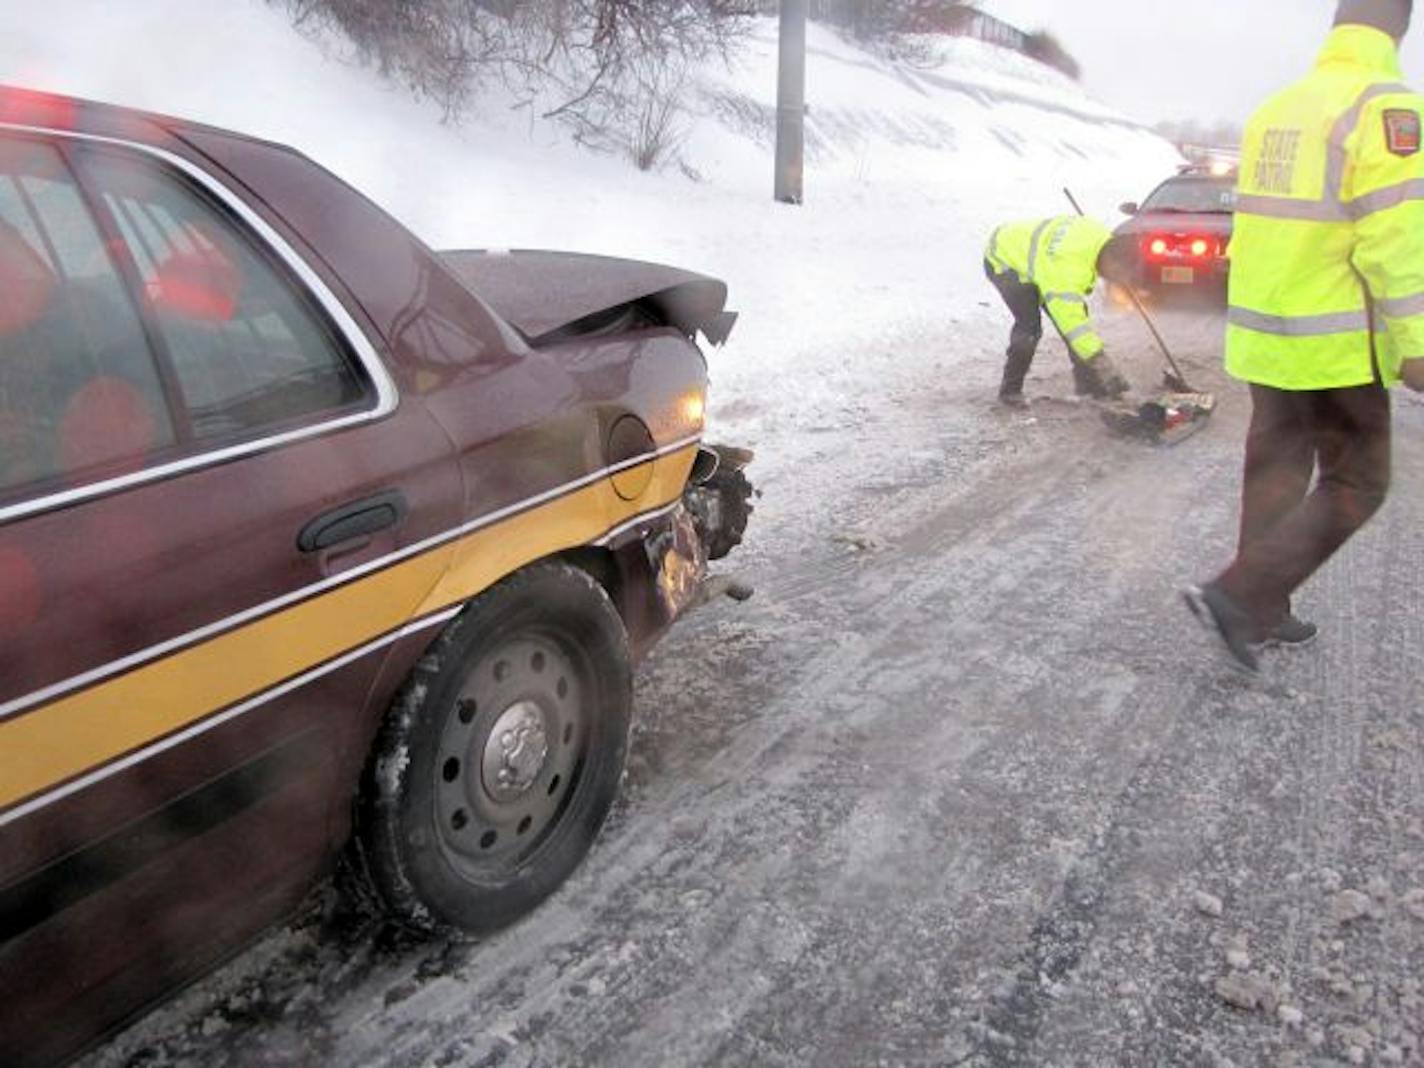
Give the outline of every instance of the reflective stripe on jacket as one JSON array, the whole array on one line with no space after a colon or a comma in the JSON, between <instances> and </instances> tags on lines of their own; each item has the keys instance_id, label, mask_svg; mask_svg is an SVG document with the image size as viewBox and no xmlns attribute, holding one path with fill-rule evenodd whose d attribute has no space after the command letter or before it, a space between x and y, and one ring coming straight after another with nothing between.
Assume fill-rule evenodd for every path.
<instances>
[{"instance_id":1,"label":"reflective stripe on jacket","mask_svg":"<svg viewBox=\"0 0 1424 1068\"><path fill-rule=\"evenodd\" d=\"M1014 272L1021 281L1038 286L1043 306L1078 357L1086 361L1101 353L1104 347L1091 322L1087 298L1097 281L1097 258L1112 236L1109 230L1097 221L1075 215L1006 224L993 233L985 257L997 273Z\"/></svg>"},{"instance_id":2,"label":"reflective stripe on jacket","mask_svg":"<svg viewBox=\"0 0 1424 1068\"><path fill-rule=\"evenodd\" d=\"M1244 137L1231 258L1226 356L1227 371L1247 381L1290 391L1367 385L1375 377L1375 358L1385 384L1397 383L1402 359L1424 357L1424 157L1419 140L1424 99L1401 86L1397 47L1389 35L1367 26L1348 25L1335 28L1312 73L1269 100L1249 121Z\"/></svg>"}]
</instances>

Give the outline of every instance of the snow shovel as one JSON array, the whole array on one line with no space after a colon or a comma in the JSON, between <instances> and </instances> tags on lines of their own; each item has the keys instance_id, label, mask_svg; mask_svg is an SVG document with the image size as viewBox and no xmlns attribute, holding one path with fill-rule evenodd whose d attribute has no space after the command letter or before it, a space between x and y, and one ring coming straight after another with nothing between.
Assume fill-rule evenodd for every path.
<instances>
[{"instance_id":1,"label":"snow shovel","mask_svg":"<svg viewBox=\"0 0 1424 1068\"><path fill-rule=\"evenodd\" d=\"M1175 446L1205 427L1216 403L1214 396L1206 393L1168 392L1142 403L1114 402L1100 406L1101 418L1111 431L1127 438L1155 445Z\"/></svg>"}]
</instances>

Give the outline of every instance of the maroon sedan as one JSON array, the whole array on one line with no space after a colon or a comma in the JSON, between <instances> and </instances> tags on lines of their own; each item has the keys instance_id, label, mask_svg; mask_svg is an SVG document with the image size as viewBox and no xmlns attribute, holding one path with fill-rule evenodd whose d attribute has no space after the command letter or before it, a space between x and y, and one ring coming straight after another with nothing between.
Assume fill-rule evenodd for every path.
<instances>
[{"instance_id":1,"label":"maroon sedan","mask_svg":"<svg viewBox=\"0 0 1424 1068\"><path fill-rule=\"evenodd\" d=\"M350 187L292 149L200 125L71 99L0 88L0 1061L12 1065L59 1061L224 956L292 907L342 848L394 916L415 927L489 930L517 918L556 888L583 858L618 789L629 731L632 663L706 590L706 564L739 542L749 512L744 452L703 446L706 364L694 338L720 343L732 326L722 282L654 265L544 253L433 252Z\"/></svg>"},{"instance_id":2,"label":"maroon sedan","mask_svg":"<svg viewBox=\"0 0 1424 1068\"><path fill-rule=\"evenodd\" d=\"M1116 237L1126 247L1138 287L1158 294L1189 293L1224 294L1229 267L1228 248L1233 230L1236 175L1229 167L1191 165L1158 186L1141 205L1126 202L1120 209L1131 217L1117 228Z\"/></svg>"}]
</instances>

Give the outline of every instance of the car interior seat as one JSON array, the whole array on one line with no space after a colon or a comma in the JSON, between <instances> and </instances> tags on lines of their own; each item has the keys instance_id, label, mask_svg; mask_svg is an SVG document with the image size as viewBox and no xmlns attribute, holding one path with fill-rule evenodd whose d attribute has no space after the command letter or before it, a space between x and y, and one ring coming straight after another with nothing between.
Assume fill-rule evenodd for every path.
<instances>
[{"instance_id":1,"label":"car interior seat","mask_svg":"<svg viewBox=\"0 0 1424 1068\"><path fill-rule=\"evenodd\" d=\"M41 324L48 318L57 286L56 277L44 259L9 222L0 217L0 352L0 493L53 471L55 450L53 422L46 415L54 410L52 399L44 397L41 369L36 351L40 344Z\"/></svg>"},{"instance_id":2,"label":"car interior seat","mask_svg":"<svg viewBox=\"0 0 1424 1068\"><path fill-rule=\"evenodd\" d=\"M40 480L62 480L78 469L124 459L140 459L154 447L172 442L171 424L147 341L118 279L103 260L89 278L61 277L13 225L0 220L0 292L7 296L0 317L0 490Z\"/></svg>"}]
</instances>

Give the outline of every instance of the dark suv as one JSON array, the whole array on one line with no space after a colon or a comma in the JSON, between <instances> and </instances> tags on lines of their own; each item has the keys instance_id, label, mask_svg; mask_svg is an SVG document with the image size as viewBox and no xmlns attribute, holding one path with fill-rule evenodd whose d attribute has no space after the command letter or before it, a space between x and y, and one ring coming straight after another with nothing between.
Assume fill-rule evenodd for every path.
<instances>
[{"instance_id":1,"label":"dark suv","mask_svg":"<svg viewBox=\"0 0 1424 1068\"><path fill-rule=\"evenodd\" d=\"M389 911L412 927L488 930L521 915L557 887L586 853L618 789L629 729L632 665L706 589L707 563L739 542L749 512L744 452L703 445L706 364L695 337L721 342L731 327L722 282L666 267L549 253L434 252L343 182L291 149L184 121L0 87L0 1005L0 1060L11 1066L57 1061L227 954L293 906L342 848Z\"/></svg>"}]
</instances>

